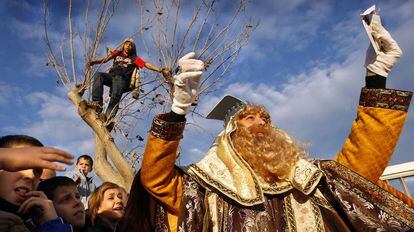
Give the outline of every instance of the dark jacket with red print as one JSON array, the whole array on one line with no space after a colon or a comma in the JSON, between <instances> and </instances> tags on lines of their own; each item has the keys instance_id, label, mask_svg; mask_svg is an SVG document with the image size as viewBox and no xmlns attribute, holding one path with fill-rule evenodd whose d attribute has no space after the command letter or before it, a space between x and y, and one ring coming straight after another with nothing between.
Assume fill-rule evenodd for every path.
<instances>
[{"instance_id":1,"label":"dark jacket with red print","mask_svg":"<svg viewBox=\"0 0 414 232\"><path fill-rule=\"evenodd\" d=\"M112 53L114 60L113 65L109 71L109 74L113 75L117 75L121 76L125 78L130 78L132 74L135 67L141 68L145 66L146 62L142 60L139 56L135 56L135 55L130 56L123 51L114 50Z\"/></svg>"}]
</instances>

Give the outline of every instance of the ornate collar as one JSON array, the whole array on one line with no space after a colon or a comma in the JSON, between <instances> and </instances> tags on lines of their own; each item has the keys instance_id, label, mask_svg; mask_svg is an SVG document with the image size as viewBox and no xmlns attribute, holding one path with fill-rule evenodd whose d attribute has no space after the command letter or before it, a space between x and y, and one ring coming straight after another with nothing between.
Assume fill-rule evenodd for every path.
<instances>
[{"instance_id":1,"label":"ornate collar","mask_svg":"<svg viewBox=\"0 0 414 232\"><path fill-rule=\"evenodd\" d=\"M199 183L207 188L214 189L218 191L242 205L247 206L252 206L264 203L264 194L274 195L283 193L295 188L307 195L313 191L322 176L322 171L318 169L315 165L303 159L299 160L296 166L293 170L289 181L277 182L270 184L258 177L250 167L240 156L235 150L231 142L228 133L222 132L218 137L215 144L209 150L204 158L197 163L190 165L186 171L196 179Z\"/></svg>"}]
</instances>

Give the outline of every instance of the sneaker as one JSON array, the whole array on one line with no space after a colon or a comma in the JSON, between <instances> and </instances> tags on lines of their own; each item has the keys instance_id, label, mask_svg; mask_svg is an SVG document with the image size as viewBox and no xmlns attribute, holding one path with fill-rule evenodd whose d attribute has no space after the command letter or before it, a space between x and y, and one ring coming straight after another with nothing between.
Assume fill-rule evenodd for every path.
<instances>
[{"instance_id":1,"label":"sneaker","mask_svg":"<svg viewBox=\"0 0 414 232\"><path fill-rule=\"evenodd\" d=\"M139 88L135 88L132 92L132 97L135 99L139 99L140 92Z\"/></svg>"},{"instance_id":2,"label":"sneaker","mask_svg":"<svg viewBox=\"0 0 414 232\"><path fill-rule=\"evenodd\" d=\"M193 106L197 106L198 104L198 95L193 101L191 105Z\"/></svg>"}]
</instances>

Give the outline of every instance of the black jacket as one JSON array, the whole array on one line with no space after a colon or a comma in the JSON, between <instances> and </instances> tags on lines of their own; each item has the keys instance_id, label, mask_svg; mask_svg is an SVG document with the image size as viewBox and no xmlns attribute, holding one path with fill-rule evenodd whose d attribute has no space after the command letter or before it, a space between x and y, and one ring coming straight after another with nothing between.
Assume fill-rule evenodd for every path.
<instances>
[{"instance_id":1,"label":"black jacket","mask_svg":"<svg viewBox=\"0 0 414 232\"><path fill-rule=\"evenodd\" d=\"M99 218L96 218L94 222L94 226L90 225L88 232L112 232L114 231L106 222Z\"/></svg>"}]
</instances>

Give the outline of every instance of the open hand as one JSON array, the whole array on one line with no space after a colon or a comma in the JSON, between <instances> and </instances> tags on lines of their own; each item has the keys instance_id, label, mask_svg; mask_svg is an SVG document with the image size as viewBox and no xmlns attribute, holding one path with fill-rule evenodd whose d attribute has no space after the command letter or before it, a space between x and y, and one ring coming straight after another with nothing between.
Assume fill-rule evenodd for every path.
<instances>
[{"instance_id":1,"label":"open hand","mask_svg":"<svg viewBox=\"0 0 414 232\"><path fill-rule=\"evenodd\" d=\"M73 155L62 150L50 147L24 147L22 148L0 148L0 169L2 169L11 172L28 169L44 168L49 169L60 171L66 170L66 168L52 162L57 162L66 164L71 165L72 163Z\"/></svg>"},{"instance_id":2,"label":"open hand","mask_svg":"<svg viewBox=\"0 0 414 232\"><path fill-rule=\"evenodd\" d=\"M179 65L181 72L180 74L174 76L174 96L173 100L172 111L178 114L183 115L189 112L191 105L198 94L199 82L204 69L204 63L200 60L192 58L195 56L195 52L191 52L179 59Z\"/></svg>"}]
</instances>

